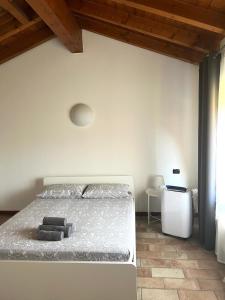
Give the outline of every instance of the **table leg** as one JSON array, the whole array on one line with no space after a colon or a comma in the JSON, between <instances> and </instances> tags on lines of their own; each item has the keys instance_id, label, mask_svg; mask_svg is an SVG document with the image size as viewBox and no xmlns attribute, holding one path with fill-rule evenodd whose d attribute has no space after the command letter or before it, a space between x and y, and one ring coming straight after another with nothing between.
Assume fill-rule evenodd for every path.
<instances>
[{"instance_id":1,"label":"table leg","mask_svg":"<svg viewBox=\"0 0 225 300\"><path fill-rule=\"evenodd\" d=\"M148 194L148 226L150 223L150 198Z\"/></svg>"}]
</instances>

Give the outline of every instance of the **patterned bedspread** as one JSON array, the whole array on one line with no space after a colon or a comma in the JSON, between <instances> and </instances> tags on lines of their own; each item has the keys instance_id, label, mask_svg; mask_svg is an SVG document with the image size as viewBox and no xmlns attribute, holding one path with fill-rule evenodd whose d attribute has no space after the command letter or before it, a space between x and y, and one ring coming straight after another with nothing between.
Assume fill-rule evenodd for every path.
<instances>
[{"instance_id":1,"label":"patterned bedspread","mask_svg":"<svg viewBox=\"0 0 225 300\"><path fill-rule=\"evenodd\" d=\"M71 261L128 261L133 247L133 211L132 198L128 199L82 199L78 200L58 199L36 199L29 205L19 213L2 225L0 227L0 260L40 260L44 261L49 260L60 261L58 260ZM66 238L61 241L53 242L36 240L37 225L41 224L44 216L53 216L66 217L68 222L72 222L76 225L76 230L70 238Z\"/></svg>"}]
</instances>

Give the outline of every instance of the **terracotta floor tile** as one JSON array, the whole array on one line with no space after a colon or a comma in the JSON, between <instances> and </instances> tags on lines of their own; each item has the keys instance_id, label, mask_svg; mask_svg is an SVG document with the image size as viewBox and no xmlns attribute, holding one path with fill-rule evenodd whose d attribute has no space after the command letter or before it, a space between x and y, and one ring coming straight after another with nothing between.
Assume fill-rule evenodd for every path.
<instances>
[{"instance_id":1,"label":"terracotta floor tile","mask_svg":"<svg viewBox=\"0 0 225 300\"><path fill-rule=\"evenodd\" d=\"M172 262L171 260L161 259L143 259L141 260L142 266L155 267L172 267Z\"/></svg>"},{"instance_id":2,"label":"terracotta floor tile","mask_svg":"<svg viewBox=\"0 0 225 300\"><path fill-rule=\"evenodd\" d=\"M149 250L152 251L158 251L175 252L177 251L176 246L168 245L153 245L149 244Z\"/></svg>"},{"instance_id":3,"label":"terracotta floor tile","mask_svg":"<svg viewBox=\"0 0 225 300\"><path fill-rule=\"evenodd\" d=\"M217 272L219 272L222 279L224 279L225 277L225 270L223 269L219 269L219 271Z\"/></svg>"},{"instance_id":4,"label":"terracotta floor tile","mask_svg":"<svg viewBox=\"0 0 225 300\"><path fill-rule=\"evenodd\" d=\"M213 280L200 279L198 280L200 288L203 290L225 290L225 283L221 280Z\"/></svg>"},{"instance_id":5,"label":"terracotta floor tile","mask_svg":"<svg viewBox=\"0 0 225 300\"><path fill-rule=\"evenodd\" d=\"M137 280L137 286L140 288L164 288L164 284L163 279L159 278L152 278L138 277Z\"/></svg>"},{"instance_id":6,"label":"terracotta floor tile","mask_svg":"<svg viewBox=\"0 0 225 300\"><path fill-rule=\"evenodd\" d=\"M218 261L210 260L197 260L199 270L200 269L221 269L225 268L225 266L223 264L216 262Z\"/></svg>"},{"instance_id":7,"label":"terracotta floor tile","mask_svg":"<svg viewBox=\"0 0 225 300\"><path fill-rule=\"evenodd\" d=\"M159 245L163 245L167 244L165 241L165 240L154 238L148 238L150 239L144 238L138 238L137 241L138 243L142 243L147 244L145 243L153 245L155 244Z\"/></svg>"},{"instance_id":8,"label":"terracotta floor tile","mask_svg":"<svg viewBox=\"0 0 225 300\"><path fill-rule=\"evenodd\" d=\"M153 232L138 232L136 236L138 237L136 238L157 238L157 233Z\"/></svg>"},{"instance_id":9,"label":"terracotta floor tile","mask_svg":"<svg viewBox=\"0 0 225 300\"><path fill-rule=\"evenodd\" d=\"M143 288L142 291L142 300L179 300L177 291L175 290L156 289L147 289Z\"/></svg>"},{"instance_id":10,"label":"terracotta floor tile","mask_svg":"<svg viewBox=\"0 0 225 300\"><path fill-rule=\"evenodd\" d=\"M196 260L185 260L179 259L181 260L172 260L172 267L182 268L186 268L197 269L199 268L198 261Z\"/></svg>"},{"instance_id":11,"label":"terracotta floor tile","mask_svg":"<svg viewBox=\"0 0 225 300\"><path fill-rule=\"evenodd\" d=\"M152 275L151 268L143 267L138 267L137 270L137 276L140 277L152 277Z\"/></svg>"},{"instance_id":12,"label":"terracotta floor tile","mask_svg":"<svg viewBox=\"0 0 225 300\"><path fill-rule=\"evenodd\" d=\"M218 266L218 268L225 272L225 264L223 263L217 262Z\"/></svg>"},{"instance_id":13,"label":"terracotta floor tile","mask_svg":"<svg viewBox=\"0 0 225 300\"><path fill-rule=\"evenodd\" d=\"M185 245L189 242L176 238L178 239L175 238L171 239L158 239L164 241L165 244L170 245L175 245L173 246L181 245Z\"/></svg>"},{"instance_id":14,"label":"terracotta floor tile","mask_svg":"<svg viewBox=\"0 0 225 300\"><path fill-rule=\"evenodd\" d=\"M141 296L142 293L141 288L137 288L137 300L142 300L142 294Z\"/></svg>"},{"instance_id":15,"label":"terracotta floor tile","mask_svg":"<svg viewBox=\"0 0 225 300\"><path fill-rule=\"evenodd\" d=\"M177 250L182 250L186 251L184 250L193 251L197 251L201 250L201 247L198 245L194 245L187 243L185 244L180 244L175 246Z\"/></svg>"},{"instance_id":16,"label":"terracotta floor tile","mask_svg":"<svg viewBox=\"0 0 225 300\"><path fill-rule=\"evenodd\" d=\"M160 258L161 256L161 258L170 259L187 259L187 255L184 253L180 252L166 251L162 251L161 254Z\"/></svg>"},{"instance_id":17,"label":"terracotta floor tile","mask_svg":"<svg viewBox=\"0 0 225 300\"><path fill-rule=\"evenodd\" d=\"M136 265L137 267L141 267L141 261L138 257L136 260Z\"/></svg>"},{"instance_id":18,"label":"terracotta floor tile","mask_svg":"<svg viewBox=\"0 0 225 300\"><path fill-rule=\"evenodd\" d=\"M161 233L161 223L160 222L157 222L150 224L149 227L150 228L154 229L155 232L157 232Z\"/></svg>"},{"instance_id":19,"label":"terracotta floor tile","mask_svg":"<svg viewBox=\"0 0 225 300\"><path fill-rule=\"evenodd\" d=\"M157 235L157 238L162 239L173 240L177 239L175 237L161 233L160 231Z\"/></svg>"},{"instance_id":20,"label":"terracotta floor tile","mask_svg":"<svg viewBox=\"0 0 225 300\"><path fill-rule=\"evenodd\" d=\"M153 258L171 259L187 259L187 255L184 253L177 252L173 251L151 251L146 250L140 251L138 249L137 253L137 257L142 258L150 259Z\"/></svg>"},{"instance_id":21,"label":"terracotta floor tile","mask_svg":"<svg viewBox=\"0 0 225 300\"><path fill-rule=\"evenodd\" d=\"M137 251L137 257L140 258L160 258L161 256L161 255L160 251Z\"/></svg>"},{"instance_id":22,"label":"terracotta floor tile","mask_svg":"<svg viewBox=\"0 0 225 300\"><path fill-rule=\"evenodd\" d=\"M189 279L179 279L165 278L164 280L164 284L166 289L177 289L200 290L199 285L197 280Z\"/></svg>"},{"instance_id":23,"label":"terracotta floor tile","mask_svg":"<svg viewBox=\"0 0 225 300\"><path fill-rule=\"evenodd\" d=\"M136 250L139 251L146 251L151 250L149 248L149 244L146 244L142 243L144 244L138 243L136 245Z\"/></svg>"},{"instance_id":24,"label":"terracotta floor tile","mask_svg":"<svg viewBox=\"0 0 225 300\"><path fill-rule=\"evenodd\" d=\"M153 229L155 228L149 228L145 226L142 227L136 226L136 232L157 232Z\"/></svg>"},{"instance_id":25,"label":"terracotta floor tile","mask_svg":"<svg viewBox=\"0 0 225 300\"><path fill-rule=\"evenodd\" d=\"M215 293L211 291L195 291L183 290L179 290L178 292L180 300L217 300Z\"/></svg>"},{"instance_id":26,"label":"terracotta floor tile","mask_svg":"<svg viewBox=\"0 0 225 300\"><path fill-rule=\"evenodd\" d=\"M216 270L212 270L194 269L185 269L185 271L184 271L187 278L204 279L220 279L221 277L219 273L220 272Z\"/></svg>"},{"instance_id":27,"label":"terracotta floor tile","mask_svg":"<svg viewBox=\"0 0 225 300\"><path fill-rule=\"evenodd\" d=\"M200 240L199 242L198 238L194 238L193 240L192 238L188 240L188 244L189 243L193 245L195 245L202 246L200 244Z\"/></svg>"},{"instance_id":28,"label":"terracotta floor tile","mask_svg":"<svg viewBox=\"0 0 225 300\"><path fill-rule=\"evenodd\" d=\"M191 239L185 240L161 234L160 224L155 224L147 225L146 217L139 220L137 228L138 235L137 242L137 253L139 258L138 263L139 267L137 271L139 276L138 283L142 288L138 288L139 300L142 294L142 300L179 300L178 291L180 296L180 300L225 300L225 288L223 291L223 285L222 280L225 275L225 265L218 263L214 252L209 252L201 248L196 234L194 233ZM173 278L181 275L186 278ZM174 272L174 270L181 270L181 273ZM145 223L142 225L143 219Z\"/></svg>"},{"instance_id":29,"label":"terracotta floor tile","mask_svg":"<svg viewBox=\"0 0 225 300\"><path fill-rule=\"evenodd\" d=\"M136 217L136 227L139 228L147 228L148 226L147 222L146 222L143 220L138 220Z\"/></svg>"},{"instance_id":30,"label":"terracotta floor tile","mask_svg":"<svg viewBox=\"0 0 225 300\"><path fill-rule=\"evenodd\" d=\"M173 278L184 278L184 274L182 269L174 268L152 268L152 277L156 277Z\"/></svg>"},{"instance_id":31,"label":"terracotta floor tile","mask_svg":"<svg viewBox=\"0 0 225 300\"><path fill-rule=\"evenodd\" d=\"M216 297L217 295L217 300L225 300L225 292L223 291L215 291Z\"/></svg>"},{"instance_id":32,"label":"terracotta floor tile","mask_svg":"<svg viewBox=\"0 0 225 300\"><path fill-rule=\"evenodd\" d=\"M141 228L138 226L136 226L136 233L141 232L146 232L146 229L145 228Z\"/></svg>"},{"instance_id":33,"label":"terracotta floor tile","mask_svg":"<svg viewBox=\"0 0 225 300\"><path fill-rule=\"evenodd\" d=\"M207 260L216 260L216 257L214 253L207 252L202 250L203 251L198 250L200 251L189 251L187 250L182 252L185 254L186 254L187 258L190 259Z\"/></svg>"}]
</instances>

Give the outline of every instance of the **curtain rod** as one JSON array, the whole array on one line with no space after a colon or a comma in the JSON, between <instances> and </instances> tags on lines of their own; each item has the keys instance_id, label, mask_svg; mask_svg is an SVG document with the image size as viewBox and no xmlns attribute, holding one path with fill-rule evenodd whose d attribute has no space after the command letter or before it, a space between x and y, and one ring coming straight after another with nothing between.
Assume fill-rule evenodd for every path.
<instances>
[{"instance_id":1,"label":"curtain rod","mask_svg":"<svg viewBox=\"0 0 225 300\"><path fill-rule=\"evenodd\" d=\"M220 48L219 52L221 52L225 50L225 44Z\"/></svg>"},{"instance_id":2,"label":"curtain rod","mask_svg":"<svg viewBox=\"0 0 225 300\"><path fill-rule=\"evenodd\" d=\"M214 55L212 56L216 57L224 52L225 52L225 43L218 51L214 52ZM211 54L209 53L207 56L208 56Z\"/></svg>"},{"instance_id":3,"label":"curtain rod","mask_svg":"<svg viewBox=\"0 0 225 300\"><path fill-rule=\"evenodd\" d=\"M219 50L209 53L208 53L203 57L205 58L210 56L211 54L213 58L217 58L216 57L224 52L225 54L225 43Z\"/></svg>"},{"instance_id":4,"label":"curtain rod","mask_svg":"<svg viewBox=\"0 0 225 300\"><path fill-rule=\"evenodd\" d=\"M216 57L222 53L225 52L225 42L224 44L218 51L214 52L214 56ZM210 53L207 55L205 56L208 56L210 55Z\"/></svg>"}]
</instances>

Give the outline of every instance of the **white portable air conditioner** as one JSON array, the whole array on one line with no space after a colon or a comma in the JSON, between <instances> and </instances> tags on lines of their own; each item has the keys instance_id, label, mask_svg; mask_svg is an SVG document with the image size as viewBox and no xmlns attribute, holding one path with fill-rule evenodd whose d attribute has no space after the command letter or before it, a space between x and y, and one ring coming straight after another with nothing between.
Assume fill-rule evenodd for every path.
<instances>
[{"instance_id":1,"label":"white portable air conditioner","mask_svg":"<svg viewBox=\"0 0 225 300\"><path fill-rule=\"evenodd\" d=\"M162 232L166 234L184 238L189 238L192 233L192 215L193 217L192 208L192 199L190 191L183 192L164 189L162 193L161 206L161 212Z\"/></svg>"}]
</instances>

